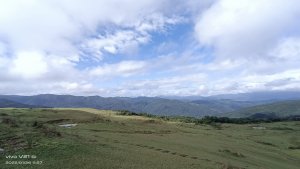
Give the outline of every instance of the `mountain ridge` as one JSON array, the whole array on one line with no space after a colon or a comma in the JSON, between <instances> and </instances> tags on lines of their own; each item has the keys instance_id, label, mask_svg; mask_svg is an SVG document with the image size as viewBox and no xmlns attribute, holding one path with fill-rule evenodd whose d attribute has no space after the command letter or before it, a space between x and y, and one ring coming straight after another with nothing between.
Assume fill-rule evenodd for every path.
<instances>
[{"instance_id":1,"label":"mountain ridge","mask_svg":"<svg viewBox=\"0 0 300 169\"><path fill-rule=\"evenodd\" d=\"M114 97L90 96L57 95L53 94L43 94L30 96L8 95L0 95L0 99L4 99L18 103L23 104L23 107L56 107L79 108L83 107L90 108L113 110L126 110L138 113L147 113L156 115L179 116L189 116L193 117L214 116L230 115L230 113L238 112L245 109L265 104L271 104L275 102L282 101L289 99L295 100L300 97L300 92L287 91L287 92L280 91L274 92L266 92L246 93L226 95L220 95L205 97L199 96L173 97L169 98L163 97L147 97L143 96L137 97ZM20 107L17 104L16 107Z\"/></svg>"},{"instance_id":2,"label":"mountain ridge","mask_svg":"<svg viewBox=\"0 0 300 169\"><path fill-rule=\"evenodd\" d=\"M267 104L259 105L251 107L244 108L239 110L228 113L225 113L220 116L235 118L239 118L252 117L257 115L261 115L279 117L285 117L289 116L300 115L300 100L288 100L286 101L281 101Z\"/></svg>"}]
</instances>

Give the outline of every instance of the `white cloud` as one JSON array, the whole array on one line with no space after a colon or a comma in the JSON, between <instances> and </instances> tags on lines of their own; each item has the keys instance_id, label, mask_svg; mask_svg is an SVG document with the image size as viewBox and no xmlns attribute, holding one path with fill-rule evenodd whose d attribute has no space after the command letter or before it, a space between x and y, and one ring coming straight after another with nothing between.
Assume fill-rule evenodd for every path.
<instances>
[{"instance_id":1,"label":"white cloud","mask_svg":"<svg viewBox=\"0 0 300 169\"><path fill-rule=\"evenodd\" d=\"M114 32L106 32L104 35L100 34L96 37L87 40L83 43L82 48L89 54L91 54L101 60L105 52L106 53L114 54L119 53L133 53L130 51L134 51L139 45L148 43L151 39L151 32L155 31L162 32L166 31L167 26L176 24L185 21L182 17L177 16L169 17L165 17L164 15L157 13L145 17L138 18L138 19L135 23L129 26L127 25L125 30L121 28Z\"/></svg>"},{"instance_id":2,"label":"white cloud","mask_svg":"<svg viewBox=\"0 0 300 169\"><path fill-rule=\"evenodd\" d=\"M47 1L39 1L35 0L25 1L12 0L12 1L1 2L0 9L0 24L2 25L0 28L0 33L12 51L11 52L27 51L48 52L59 54L63 53L68 55L73 54L77 52L76 48L73 45L69 38L77 37L80 36L80 31L74 22L65 13L55 6L49 5Z\"/></svg>"},{"instance_id":3,"label":"white cloud","mask_svg":"<svg viewBox=\"0 0 300 169\"><path fill-rule=\"evenodd\" d=\"M195 27L198 40L203 44L215 47L218 57L228 57L235 58L239 57L256 58L261 58L268 57L267 52L273 48L283 39L291 36L300 35L298 18L300 17L300 3L296 0L253 0L249 1L231 0L221 0L213 4L210 8L200 15Z\"/></svg>"},{"instance_id":4,"label":"white cloud","mask_svg":"<svg viewBox=\"0 0 300 169\"><path fill-rule=\"evenodd\" d=\"M48 71L47 63L45 60L43 55L39 53L35 52L21 52L17 54L16 58L13 59L10 71L12 74L19 75L23 78L36 78L41 76L44 74Z\"/></svg>"},{"instance_id":5,"label":"white cloud","mask_svg":"<svg viewBox=\"0 0 300 169\"><path fill-rule=\"evenodd\" d=\"M6 51L6 47L4 43L0 41L0 58L2 56L3 57L5 55Z\"/></svg>"},{"instance_id":6,"label":"white cloud","mask_svg":"<svg viewBox=\"0 0 300 169\"><path fill-rule=\"evenodd\" d=\"M107 77L120 76L127 77L141 72L146 69L147 63L143 61L124 61L114 64L104 64L103 66L99 66L95 68L94 68L89 71L90 75L95 76L101 77L105 76Z\"/></svg>"},{"instance_id":7,"label":"white cloud","mask_svg":"<svg viewBox=\"0 0 300 169\"><path fill-rule=\"evenodd\" d=\"M141 44L147 43L151 37L150 32L163 30L167 24L174 24L181 19L175 15L169 16L164 10L170 6L165 6L166 0L148 0L142 1L126 0L122 1L114 0L110 1L94 0L80 0L76 1L68 0L48 0L44 1L34 0L24 1L13 0L9 1L0 1L0 66L1 92L8 91L15 93L30 93L39 89L48 89L50 93L56 91L51 89L58 84L66 84L57 86L57 92L61 92L59 88L65 88L66 91L75 88L80 92L79 88L85 88L81 81L89 81L92 83L89 72L78 68L80 63L83 59L99 59L100 54L104 52L113 54L131 52ZM137 62L124 61L120 63L95 68L94 72L101 76L117 75L121 72L121 76L129 76L142 69L145 64L143 61ZM93 49L93 52L86 54L84 50L81 46L87 42ZM98 55L94 55L94 51L98 51ZM91 89L93 92L98 90Z\"/></svg>"},{"instance_id":8,"label":"white cloud","mask_svg":"<svg viewBox=\"0 0 300 169\"><path fill-rule=\"evenodd\" d=\"M173 95L192 95L203 94L206 89L205 82L207 79L206 75L202 73L194 73L196 74L182 75L176 75L163 78L148 79L136 80L125 81L118 85L110 89L112 95L115 96L150 96Z\"/></svg>"},{"instance_id":9,"label":"white cloud","mask_svg":"<svg viewBox=\"0 0 300 169\"><path fill-rule=\"evenodd\" d=\"M84 76L82 72L74 68L74 63L67 58L62 57L53 55L48 55L44 53L34 51L30 52L24 51L26 52L20 52L10 58L8 57L0 57L0 78L2 84L9 83L15 83L17 87L17 85L24 85L28 83L41 84L41 82L50 83L48 84L55 83L66 81L74 81L83 79ZM42 88L42 84L40 87Z\"/></svg>"},{"instance_id":10,"label":"white cloud","mask_svg":"<svg viewBox=\"0 0 300 169\"><path fill-rule=\"evenodd\" d=\"M52 83L40 81L23 81L21 85L17 83L13 82L6 82L0 83L0 93L3 94L12 94L13 90L13 94L26 95L46 94L50 93L57 94L64 94L85 95L90 95L101 94L102 91L94 87L92 84L84 82L65 81L55 82Z\"/></svg>"},{"instance_id":11,"label":"white cloud","mask_svg":"<svg viewBox=\"0 0 300 169\"><path fill-rule=\"evenodd\" d=\"M130 0L120 1L114 0L108 1L90 0L86 1L81 0L77 1L63 0L44 1L34 0L27 1L11 0L10 2L2 1L0 5L0 37L7 41L10 48L15 51L30 51L37 50L37 52L45 52L61 56L78 55L79 52L78 45L86 42L92 36L99 36L91 41L97 39L101 42L91 42L93 46L99 46L99 54L103 48L107 52L116 53L118 49L123 47L134 41L137 43L144 43L150 39L146 37L149 31L154 31L163 27L167 24L174 24L178 22L177 16L170 18L164 15L162 7L165 2L156 0L136 1ZM113 25L113 29L126 28L134 28L133 31L123 31L119 33L99 34L97 33L98 29L105 28L112 29L106 25ZM129 39L123 36L129 36ZM137 35L138 33L143 35ZM93 57L91 54L89 57Z\"/></svg>"},{"instance_id":12,"label":"white cloud","mask_svg":"<svg viewBox=\"0 0 300 169\"><path fill-rule=\"evenodd\" d=\"M148 42L149 38L148 36L144 36L134 31L119 31L113 34L109 34L104 36L100 35L96 38L89 39L82 47L83 47L85 51L94 56L99 60L101 60L105 52L108 53L112 54L121 53L132 50L132 48L136 47L140 44L144 44L144 43Z\"/></svg>"},{"instance_id":13,"label":"white cloud","mask_svg":"<svg viewBox=\"0 0 300 169\"><path fill-rule=\"evenodd\" d=\"M204 95L243 92L259 90L285 90L299 88L300 84L300 73L299 69L300 59L300 34L298 18L300 18L300 3L296 0L192 0L183 1L177 0L145 0L141 1L127 0L122 1L116 0L107 1L101 0L47 0L43 1L35 0L22 1L18 0L0 1L0 93L31 94L45 93L101 95L121 95L126 96L149 95ZM147 59L136 54L140 46L146 47L152 40L153 33L168 34L177 23L186 23L193 25L196 40L188 37L182 41L165 43L163 37L156 52L166 55L156 56L147 50L140 53L146 55ZM109 63L102 63L101 59L109 56L114 57ZM130 59L120 59L124 55L130 55ZM189 30L179 28L178 32Z\"/></svg>"},{"instance_id":14,"label":"white cloud","mask_svg":"<svg viewBox=\"0 0 300 169\"><path fill-rule=\"evenodd\" d=\"M292 37L290 38L282 39L275 48L271 51L270 51L269 55L276 57L276 58L281 59L285 61L290 61L294 62L295 61L299 61L300 59L300 37Z\"/></svg>"}]
</instances>

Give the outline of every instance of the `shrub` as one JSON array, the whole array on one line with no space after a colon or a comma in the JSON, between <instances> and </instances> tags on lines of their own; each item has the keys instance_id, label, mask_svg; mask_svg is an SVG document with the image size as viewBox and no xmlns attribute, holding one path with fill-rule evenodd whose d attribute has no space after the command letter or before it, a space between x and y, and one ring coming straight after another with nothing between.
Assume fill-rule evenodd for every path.
<instances>
[{"instance_id":1,"label":"shrub","mask_svg":"<svg viewBox=\"0 0 300 169\"><path fill-rule=\"evenodd\" d=\"M34 136L33 135L28 133L29 134L24 134L25 140L27 144L27 148L30 149L32 149L34 144Z\"/></svg>"},{"instance_id":2,"label":"shrub","mask_svg":"<svg viewBox=\"0 0 300 169\"><path fill-rule=\"evenodd\" d=\"M2 119L2 123L9 125L11 127L18 127L19 125L18 126L17 121L11 118L6 118L8 117Z\"/></svg>"},{"instance_id":3,"label":"shrub","mask_svg":"<svg viewBox=\"0 0 300 169\"><path fill-rule=\"evenodd\" d=\"M61 133L60 132L55 129L57 128L51 128L44 126L41 128L42 133L46 134L45 135L45 136L50 137L61 137Z\"/></svg>"}]
</instances>

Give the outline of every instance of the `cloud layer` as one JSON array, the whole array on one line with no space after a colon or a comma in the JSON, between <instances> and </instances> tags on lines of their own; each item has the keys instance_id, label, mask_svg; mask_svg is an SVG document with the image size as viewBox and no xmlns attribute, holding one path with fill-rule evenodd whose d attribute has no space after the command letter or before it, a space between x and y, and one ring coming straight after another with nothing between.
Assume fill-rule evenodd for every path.
<instances>
[{"instance_id":1,"label":"cloud layer","mask_svg":"<svg viewBox=\"0 0 300 169\"><path fill-rule=\"evenodd\" d=\"M296 0L204 0L173 1L167 0L150 0L140 1L126 0L122 1L82 0L75 1L67 0L32 0L26 1L12 0L0 3L0 94L23 94L27 95L42 93L113 96L137 96L144 95L148 96L167 95L209 95L227 93L249 92L263 90L299 90L300 82L300 32L298 19L300 15L300 3Z\"/></svg>"}]
</instances>

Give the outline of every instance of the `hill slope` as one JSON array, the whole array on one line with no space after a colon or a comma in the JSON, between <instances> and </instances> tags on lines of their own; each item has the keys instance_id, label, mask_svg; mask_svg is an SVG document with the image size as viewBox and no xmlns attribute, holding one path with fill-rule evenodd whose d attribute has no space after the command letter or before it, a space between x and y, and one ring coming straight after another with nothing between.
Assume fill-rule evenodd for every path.
<instances>
[{"instance_id":1,"label":"hill slope","mask_svg":"<svg viewBox=\"0 0 300 169\"><path fill-rule=\"evenodd\" d=\"M283 117L295 115L300 115L300 100L292 100L290 101L285 101L277 102L269 104L261 105L252 107L244 108L240 110L228 113L222 114L222 116L232 117L234 118L249 117L258 114L270 115L279 117Z\"/></svg>"},{"instance_id":2,"label":"hill slope","mask_svg":"<svg viewBox=\"0 0 300 169\"><path fill-rule=\"evenodd\" d=\"M300 126L298 122L263 123L259 125L262 129L257 129L257 124L238 125L234 124L223 124L218 127L207 125L198 125L174 121L170 122L153 118L136 116L119 116L117 112L89 109L61 109L1 109L0 118L0 147L5 154L0 156L0 168L19 169L25 168L36 169L69 169L73 168L98 169L106 168L125 169L200 169L236 169L240 168L255 169L261 168L274 169L298 169L300 164L300 143L296 140L300 140ZM16 165L6 164L7 161L24 161L20 159L6 159L7 155L19 155L28 154L37 156L33 159L29 158L23 160L36 162L30 165ZM77 123L77 125L69 128L60 125Z\"/></svg>"},{"instance_id":3,"label":"hill slope","mask_svg":"<svg viewBox=\"0 0 300 169\"><path fill-rule=\"evenodd\" d=\"M267 101L256 102L252 101L238 101L226 99L223 99L219 100L196 100L191 102L200 105L205 106L220 112L220 113L229 112L235 111L246 107L250 107L263 104L268 103Z\"/></svg>"},{"instance_id":4,"label":"hill slope","mask_svg":"<svg viewBox=\"0 0 300 169\"><path fill-rule=\"evenodd\" d=\"M29 108L36 107L36 106L24 104L20 103L5 99L0 99L0 108L5 108L9 107L14 108Z\"/></svg>"}]
</instances>

